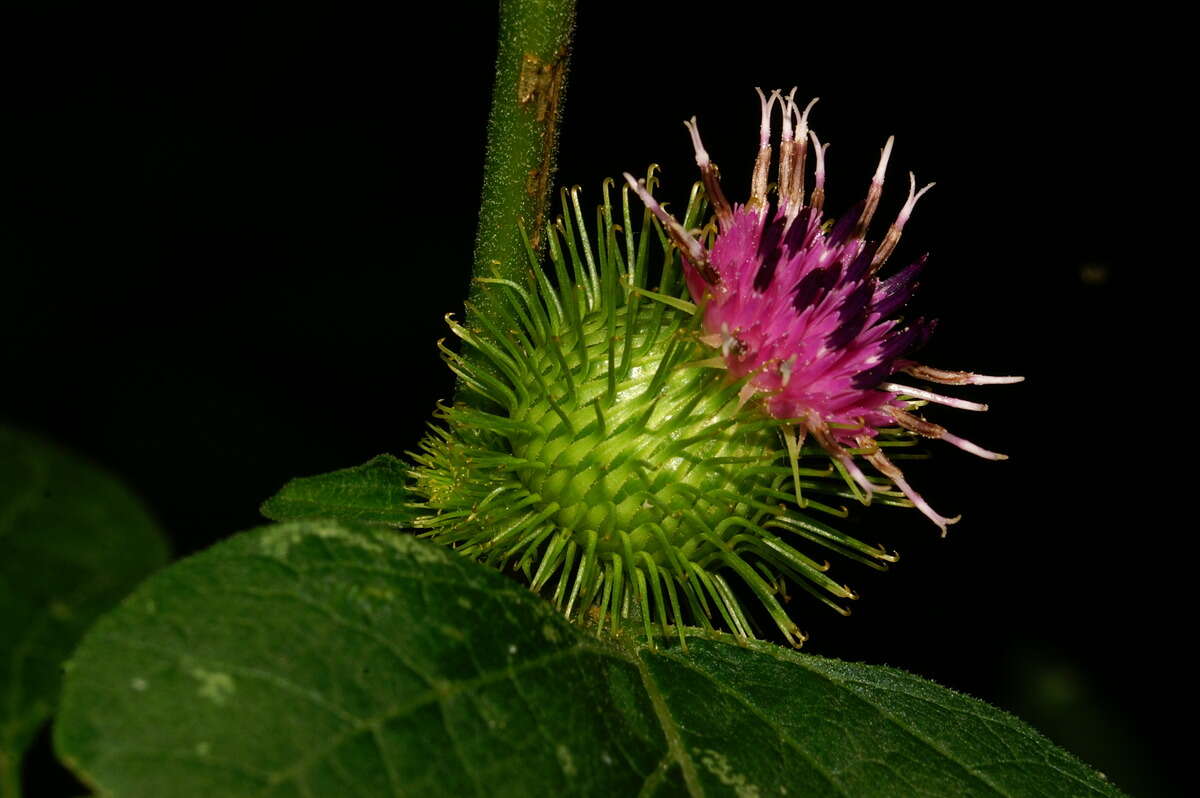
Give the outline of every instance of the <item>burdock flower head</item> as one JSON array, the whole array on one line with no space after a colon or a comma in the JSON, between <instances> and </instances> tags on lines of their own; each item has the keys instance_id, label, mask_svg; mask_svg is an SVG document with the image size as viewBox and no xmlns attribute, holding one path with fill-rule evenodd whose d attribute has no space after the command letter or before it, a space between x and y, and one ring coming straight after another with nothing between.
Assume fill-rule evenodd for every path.
<instances>
[{"instance_id":1,"label":"burdock flower head","mask_svg":"<svg viewBox=\"0 0 1200 798\"><path fill-rule=\"evenodd\" d=\"M1019 382L1022 377L995 377L934 368L906 359L931 333L935 324L921 317L905 325L892 316L912 296L924 257L884 279L877 277L895 248L918 200L933 186L932 182L917 191L915 176L910 172L908 197L880 242L866 238L880 199L894 138L888 138L864 200L837 221L827 223L823 214L826 148L807 124L815 99L802 111L794 101L795 88L785 96L758 91L761 103L760 143L748 203L732 206L724 196L716 168L702 144L695 118L687 123L703 181L720 229L708 247L664 211L640 182L626 172L625 179L662 223L683 255L689 292L703 307L704 342L719 350L724 364L732 376L746 379L743 398L761 393L765 410L775 418L792 420L798 446L808 434L850 475L868 499L878 488L859 469L848 450L864 450L865 458L943 531L960 519L941 516L908 484L902 473L874 443L880 429L897 425L918 435L944 440L973 454L993 460L1005 459L911 413L926 401L979 412L988 407L891 381L901 372L931 382L956 385ZM768 199L773 111L777 104L782 112L775 207ZM813 191L806 201L806 166L810 142L815 162Z\"/></svg>"},{"instance_id":2,"label":"burdock flower head","mask_svg":"<svg viewBox=\"0 0 1200 798\"><path fill-rule=\"evenodd\" d=\"M934 369L907 359L933 327L921 318L904 325L894 316L911 294L921 261L884 278L880 275L921 193L911 181L907 200L881 242L866 237L880 199L890 140L864 202L836 223L823 220L824 151L792 97L763 93L760 147L746 204L727 202L693 120L689 124L703 181L693 191L681 225L652 196L654 169L641 182L629 176L618 207L606 181L591 233L578 190L562 192L563 214L544 230L550 262L544 270L531 247L525 280L496 276L478 281L492 300L449 328L464 346L441 349L462 387L457 403L439 408L439 420L413 457L414 522L423 535L499 568L516 571L569 617L602 630L638 621L649 640L656 619L664 635L685 625L722 626L750 638L765 618L742 607L743 598L754 597L786 640L798 646L805 637L782 606L795 585L843 614L855 591L832 578L821 551L884 570L898 555L847 534L818 516L845 517L843 499L919 508L943 530L953 521L934 512L884 454L885 448L913 446L919 436L939 438L992 460L1002 457L963 440L912 412L929 401L977 411L984 406L891 381L898 372L935 382L958 384L1017 381ZM771 123L778 108L783 118L775 199L770 199ZM805 175L811 152L816 183L805 201ZM858 458L865 458L882 476L864 474ZM705 207L715 212L716 227L704 225Z\"/></svg>"}]
</instances>

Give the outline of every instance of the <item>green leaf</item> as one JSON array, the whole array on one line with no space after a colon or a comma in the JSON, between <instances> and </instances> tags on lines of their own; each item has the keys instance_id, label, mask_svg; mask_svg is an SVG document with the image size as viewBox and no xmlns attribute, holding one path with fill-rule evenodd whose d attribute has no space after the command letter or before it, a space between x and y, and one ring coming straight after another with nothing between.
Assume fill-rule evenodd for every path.
<instances>
[{"instance_id":1,"label":"green leaf","mask_svg":"<svg viewBox=\"0 0 1200 798\"><path fill-rule=\"evenodd\" d=\"M729 637L689 637L687 652L664 640L655 650L630 638L604 642L564 620L547 602L493 570L391 529L309 520L247 532L155 575L90 632L71 663L55 738L60 755L100 792L117 796L634 795L1119 795L1117 789L1021 722L986 705L894 669L837 662L762 644L738 645Z\"/></svg>"},{"instance_id":2,"label":"green leaf","mask_svg":"<svg viewBox=\"0 0 1200 798\"><path fill-rule=\"evenodd\" d=\"M406 463L385 453L362 465L311 477L296 478L288 482L278 493L263 504L259 512L273 521L287 521L321 517L347 521L360 521L406 527L416 513L405 505L409 498L406 483Z\"/></svg>"},{"instance_id":3,"label":"green leaf","mask_svg":"<svg viewBox=\"0 0 1200 798\"><path fill-rule=\"evenodd\" d=\"M0 426L0 796L19 795L19 760L54 707L59 693L61 665L93 620L127 594L145 575L167 562L166 546L150 516L122 485L105 473L40 440Z\"/></svg>"}]
</instances>

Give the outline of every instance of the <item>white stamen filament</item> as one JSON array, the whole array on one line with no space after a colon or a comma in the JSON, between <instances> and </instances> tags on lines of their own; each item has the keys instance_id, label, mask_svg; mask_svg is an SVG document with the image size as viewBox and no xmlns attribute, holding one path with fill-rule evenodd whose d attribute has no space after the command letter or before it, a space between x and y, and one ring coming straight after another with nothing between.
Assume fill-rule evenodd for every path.
<instances>
[{"instance_id":1,"label":"white stamen filament","mask_svg":"<svg viewBox=\"0 0 1200 798\"><path fill-rule=\"evenodd\" d=\"M785 96L781 95L781 104L783 111L783 123L781 135L781 142L791 142L794 136L793 132L792 113L795 108L794 97L797 87L795 87Z\"/></svg>"},{"instance_id":2,"label":"white stamen filament","mask_svg":"<svg viewBox=\"0 0 1200 798\"><path fill-rule=\"evenodd\" d=\"M722 323L721 331L722 339L721 349L723 357L728 358L731 350L736 346L738 342L736 336L730 332L729 328L727 323Z\"/></svg>"},{"instance_id":3,"label":"white stamen filament","mask_svg":"<svg viewBox=\"0 0 1200 798\"><path fill-rule=\"evenodd\" d=\"M983 412L989 408L986 404L978 403L946 396L900 384L888 382L882 383L879 387L886 391L913 397L960 409Z\"/></svg>"},{"instance_id":4,"label":"white stamen filament","mask_svg":"<svg viewBox=\"0 0 1200 798\"><path fill-rule=\"evenodd\" d=\"M936 184L932 182L927 184L918 191L915 190L916 182L914 173L909 171L910 185L908 197L898 216L894 226L898 230L902 229L907 221L910 217L915 205L920 198Z\"/></svg>"},{"instance_id":5,"label":"white stamen filament","mask_svg":"<svg viewBox=\"0 0 1200 798\"><path fill-rule=\"evenodd\" d=\"M974 374L969 374L968 384L978 385L999 384L1013 384L1021 382L1025 379L1023 376L993 376Z\"/></svg>"},{"instance_id":6,"label":"white stamen filament","mask_svg":"<svg viewBox=\"0 0 1200 798\"><path fill-rule=\"evenodd\" d=\"M853 460L848 454L842 453L837 458L854 480L865 491L867 504L878 489L865 475Z\"/></svg>"},{"instance_id":7,"label":"white stamen filament","mask_svg":"<svg viewBox=\"0 0 1200 798\"><path fill-rule=\"evenodd\" d=\"M820 189L824 187L825 175L825 151L829 145L827 144L822 145L814 131L809 130L809 136L813 145L816 159L815 174L816 189Z\"/></svg>"},{"instance_id":8,"label":"white stamen filament","mask_svg":"<svg viewBox=\"0 0 1200 798\"><path fill-rule=\"evenodd\" d=\"M983 458L991 460L1006 460L1009 456L987 450L969 441L944 431L939 438L963 450Z\"/></svg>"},{"instance_id":9,"label":"white stamen filament","mask_svg":"<svg viewBox=\"0 0 1200 798\"><path fill-rule=\"evenodd\" d=\"M760 148L768 147L770 143L771 125L771 113L774 105L780 98L778 91L773 91L769 98L764 94L761 88L756 87L756 91L760 97L761 107L760 140Z\"/></svg>"},{"instance_id":10,"label":"white stamen filament","mask_svg":"<svg viewBox=\"0 0 1200 798\"><path fill-rule=\"evenodd\" d=\"M956 523L961 519L961 515L950 518L943 517L933 509L906 481L901 470L890 461L879 449L867 456L868 461L883 475L892 481L895 485L913 504L919 510L938 526L944 538L947 533L947 526Z\"/></svg>"},{"instance_id":11,"label":"white stamen filament","mask_svg":"<svg viewBox=\"0 0 1200 798\"><path fill-rule=\"evenodd\" d=\"M781 385L786 388L790 381L796 360L798 356L794 354L790 357L779 364L779 371L781 379Z\"/></svg>"},{"instance_id":12,"label":"white stamen filament","mask_svg":"<svg viewBox=\"0 0 1200 798\"><path fill-rule=\"evenodd\" d=\"M805 108L802 114L794 103L792 106L793 112L797 117L795 137L798 139L806 138L808 133L808 115L814 105L818 102L819 98L814 97Z\"/></svg>"},{"instance_id":13,"label":"white stamen filament","mask_svg":"<svg viewBox=\"0 0 1200 798\"><path fill-rule=\"evenodd\" d=\"M701 141L695 115L689 120L684 122L685 127L689 130L695 152L695 159L698 166L703 169L710 163L709 157Z\"/></svg>"},{"instance_id":14,"label":"white stamen filament","mask_svg":"<svg viewBox=\"0 0 1200 798\"><path fill-rule=\"evenodd\" d=\"M894 136L889 136L882 152L878 166L873 178L873 182L880 185L884 184L884 178L886 170L894 144Z\"/></svg>"},{"instance_id":15,"label":"white stamen filament","mask_svg":"<svg viewBox=\"0 0 1200 798\"><path fill-rule=\"evenodd\" d=\"M941 531L941 536L946 537L948 531L947 527L960 521L962 516L960 515L950 518L942 516L933 509L907 482L902 475L889 476L895 484L913 504L916 508L937 525Z\"/></svg>"},{"instance_id":16,"label":"white stamen filament","mask_svg":"<svg viewBox=\"0 0 1200 798\"><path fill-rule=\"evenodd\" d=\"M952 371L940 369L912 362L908 362L901 370L906 373L925 380L941 384L956 385L970 384L975 385L1002 384L1012 384L1024 381L1024 376L990 376L961 371Z\"/></svg>"}]
</instances>

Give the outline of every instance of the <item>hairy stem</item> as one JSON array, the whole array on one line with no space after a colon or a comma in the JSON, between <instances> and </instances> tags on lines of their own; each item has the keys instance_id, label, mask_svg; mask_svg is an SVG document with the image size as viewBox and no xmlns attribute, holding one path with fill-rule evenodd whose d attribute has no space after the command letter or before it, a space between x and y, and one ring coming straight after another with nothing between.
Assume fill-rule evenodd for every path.
<instances>
[{"instance_id":1,"label":"hairy stem","mask_svg":"<svg viewBox=\"0 0 1200 798\"><path fill-rule=\"evenodd\" d=\"M488 137L480 217L472 274L474 278L496 274L517 280L528 270L528 259L517 224L522 223L537 251L542 243L555 160L558 126L575 13L575 0L502 0L500 7L499 44ZM493 299L474 282L469 297L475 308L485 308Z\"/></svg>"}]
</instances>

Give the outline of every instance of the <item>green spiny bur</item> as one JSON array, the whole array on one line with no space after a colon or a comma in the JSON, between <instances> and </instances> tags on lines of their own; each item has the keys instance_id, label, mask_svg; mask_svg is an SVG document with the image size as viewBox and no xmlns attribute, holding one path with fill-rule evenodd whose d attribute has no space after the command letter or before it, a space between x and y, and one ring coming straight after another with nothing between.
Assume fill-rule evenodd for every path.
<instances>
[{"instance_id":1,"label":"green spiny bur","mask_svg":"<svg viewBox=\"0 0 1200 798\"><path fill-rule=\"evenodd\" d=\"M477 281L490 302L471 309L469 327L447 317L451 331L463 344L459 353L440 343L443 355L466 389L454 406L440 405L430 432L413 455L412 483L421 534L500 569L515 569L570 618L599 628L637 625L650 637L652 625L721 625L744 637L755 637L755 624L740 605L739 592L754 595L789 642L797 646L806 638L780 604L787 584L796 584L839 611L856 594L827 575L828 564L803 552L831 551L881 569L896 556L842 533L811 514L845 515L844 509L825 503L856 496L822 450L798 446L786 421L772 418L712 361L712 349L699 341L695 307L686 299L676 253L656 220L643 210L639 229L633 230L629 190L623 187L620 224L615 218L606 180L594 232L587 229L579 189L562 192L563 215L547 228L551 269L543 272L531 250L524 283L495 277ZM705 212L703 192L695 188L689 202L684 224L695 227ZM890 431L886 438L908 445L912 436ZM908 504L896 494L882 493L883 503ZM654 290L648 287L651 270L660 275Z\"/></svg>"}]
</instances>

